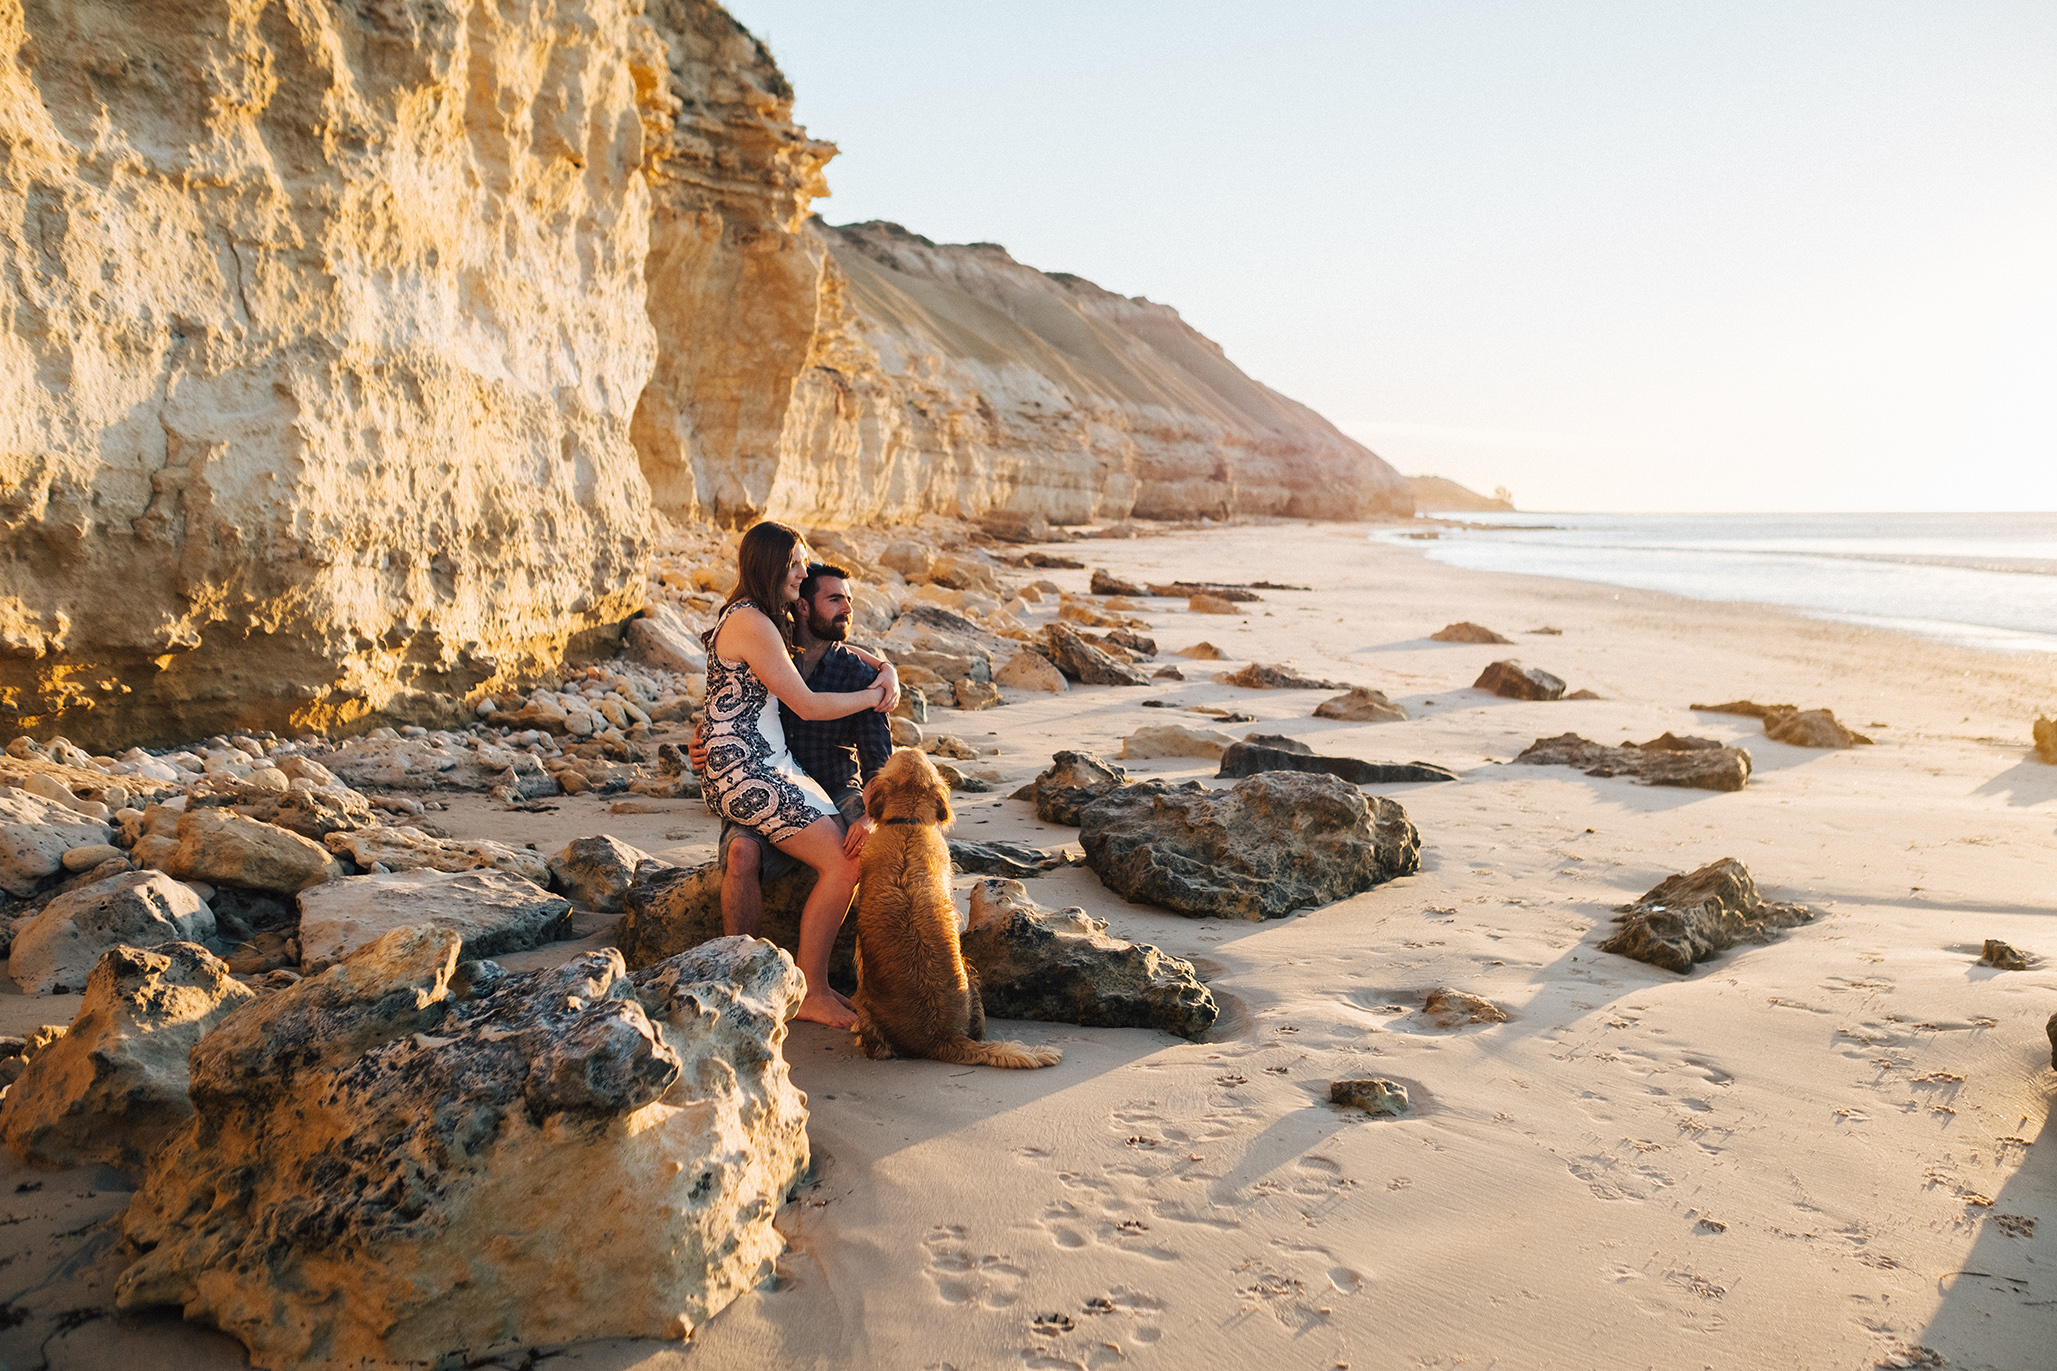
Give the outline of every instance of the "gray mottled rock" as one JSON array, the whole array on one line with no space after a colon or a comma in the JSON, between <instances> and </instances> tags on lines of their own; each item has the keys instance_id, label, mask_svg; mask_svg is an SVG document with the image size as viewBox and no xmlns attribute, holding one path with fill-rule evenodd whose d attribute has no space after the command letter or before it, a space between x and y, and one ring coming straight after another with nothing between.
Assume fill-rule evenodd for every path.
<instances>
[{"instance_id":1,"label":"gray mottled rock","mask_svg":"<svg viewBox=\"0 0 2057 1371\"><path fill-rule=\"evenodd\" d=\"M1404 1086L1385 1078L1353 1078L1333 1081L1330 1087L1330 1101L1339 1105L1363 1110L1374 1115L1397 1116L1410 1112L1411 1102Z\"/></svg>"},{"instance_id":2,"label":"gray mottled rock","mask_svg":"<svg viewBox=\"0 0 2057 1371\"><path fill-rule=\"evenodd\" d=\"M80 886L50 900L34 918L16 927L8 971L24 993L62 993L81 989L105 954L122 945L150 947L173 941L199 941L215 936L215 923L209 907L190 886L158 871L126 872Z\"/></svg>"},{"instance_id":3,"label":"gray mottled rock","mask_svg":"<svg viewBox=\"0 0 2057 1371\"><path fill-rule=\"evenodd\" d=\"M1467 620L1450 624L1429 636L1432 641L1452 643L1487 644L1511 644L1513 640L1479 624Z\"/></svg>"},{"instance_id":4,"label":"gray mottled rock","mask_svg":"<svg viewBox=\"0 0 2057 1371\"><path fill-rule=\"evenodd\" d=\"M1001 876L1018 880L1036 877L1044 872L1072 864L1075 859L1063 849L1041 849L1026 844L1002 841L977 842L949 837L947 841L953 865L959 873Z\"/></svg>"},{"instance_id":5,"label":"gray mottled rock","mask_svg":"<svg viewBox=\"0 0 2057 1371\"><path fill-rule=\"evenodd\" d=\"M1303 689L1352 690L1348 683L1306 676L1291 666L1253 663L1236 671L1219 673L1215 677L1216 682L1251 689Z\"/></svg>"},{"instance_id":6,"label":"gray mottled rock","mask_svg":"<svg viewBox=\"0 0 2057 1371\"><path fill-rule=\"evenodd\" d=\"M606 834L576 838L548 860L550 886L582 908L612 912L621 910L623 896L645 862L668 867L647 854Z\"/></svg>"},{"instance_id":7,"label":"gray mottled rock","mask_svg":"<svg viewBox=\"0 0 2057 1371\"><path fill-rule=\"evenodd\" d=\"M1085 641L1076 629L1067 623L1051 622L1043 627L1040 649L1066 678L1085 684L1117 686L1147 686L1150 678L1138 668L1117 660L1104 651Z\"/></svg>"},{"instance_id":8,"label":"gray mottled rock","mask_svg":"<svg viewBox=\"0 0 2057 1371\"><path fill-rule=\"evenodd\" d=\"M720 900L722 873L718 864L712 862L689 868L668 867L653 861L640 869L622 895L623 917L617 929L618 944L630 967L646 966L724 936ZM797 953L800 915L817 879L813 869L803 865L761 882L762 914L759 936L792 953ZM830 984L847 992L855 987L854 957L856 921L845 917L830 955Z\"/></svg>"},{"instance_id":9,"label":"gray mottled rock","mask_svg":"<svg viewBox=\"0 0 2057 1371\"><path fill-rule=\"evenodd\" d=\"M378 864L390 872L429 870L450 872L490 868L503 871L543 886L550 880L550 866L539 852L486 840L464 841L436 838L406 825L331 833L324 841L325 848L367 870Z\"/></svg>"},{"instance_id":10,"label":"gray mottled rock","mask_svg":"<svg viewBox=\"0 0 2057 1371\"><path fill-rule=\"evenodd\" d=\"M1625 743L1619 749L1587 740L1573 732L1536 740L1513 760L1518 764L1568 766L1597 777L1631 776L1651 785L1694 788L1733 793L1744 788L1753 768L1748 750L1724 746L1707 740L1680 740L1668 734L1643 745ZM1708 742L1706 747L1679 746L1688 742Z\"/></svg>"},{"instance_id":11,"label":"gray mottled rock","mask_svg":"<svg viewBox=\"0 0 2057 1371\"><path fill-rule=\"evenodd\" d=\"M79 1009L68 1032L35 1055L0 1105L0 1137L17 1156L33 1165L63 1168L103 1162L136 1176L172 1130L194 1115L188 1096L188 1052L231 1011L254 999L256 993L232 978L228 965L193 942L178 941L148 949L120 946L104 954L88 975Z\"/></svg>"},{"instance_id":12,"label":"gray mottled rock","mask_svg":"<svg viewBox=\"0 0 2057 1371\"><path fill-rule=\"evenodd\" d=\"M1403 707L1395 704L1382 692L1364 687L1355 687L1322 703L1314 710L1314 717L1353 722L1394 722L1407 720L1409 716Z\"/></svg>"},{"instance_id":13,"label":"gray mottled rock","mask_svg":"<svg viewBox=\"0 0 2057 1371\"><path fill-rule=\"evenodd\" d=\"M459 963L456 934L421 925L394 930L328 971L261 998L202 1039L190 1057L194 1120L172 1134L122 1221L140 1252L115 1287L121 1308L171 1305L244 1341L256 1366L450 1365L537 1345L607 1337L682 1338L734 1298L764 1282L783 1243L771 1219L807 1167L806 1111L783 1062L784 1019L803 991L792 961L758 940L729 939L629 975L611 948L545 971L510 976L489 963Z\"/></svg>"},{"instance_id":14,"label":"gray mottled rock","mask_svg":"<svg viewBox=\"0 0 2057 1371\"><path fill-rule=\"evenodd\" d=\"M1196 1040L1213 1026L1219 1012L1210 992L1200 983L1191 964L1149 945L1131 943L1107 935L1107 924L1074 907L1053 913L1037 907L1018 881L989 879L972 886L968 929L959 941L966 961L976 969L985 1010L993 1017L1038 1020L1104 1027L1149 1027Z\"/></svg>"},{"instance_id":15,"label":"gray mottled rock","mask_svg":"<svg viewBox=\"0 0 2057 1371\"><path fill-rule=\"evenodd\" d=\"M1472 688L1486 691L1505 698L1533 701L1557 700L1563 696L1566 686L1563 680L1541 669L1525 667L1512 660L1502 660L1489 664L1475 681Z\"/></svg>"},{"instance_id":16,"label":"gray mottled rock","mask_svg":"<svg viewBox=\"0 0 2057 1371\"><path fill-rule=\"evenodd\" d=\"M457 934L468 958L496 956L526 950L568 935L570 903L526 879L491 868L454 872L422 870L344 878L302 891L299 895L301 967L309 973L320 971L396 928L427 924Z\"/></svg>"},{"instance_id":17,"label":"gray mottled rock","mask_svg":"<svg viewBox=\"0 0 2057 1371\"><path fill-rule=\"evenodd\" d=\"M1031 801L1043 822L1076 826L1080 809L1113 789L1129 783L1125 768L1104 761L1095 753L1066 750L1053 754L1053 765L1011 797Z\"/></svg>"},{"instance_id":18,"label":"gray mottled rock","mask_svg":"<svg viewBox=\"0 0 2057 1371\"><path fill-rule=\"evenodd\" d=\"M1301 740L1280 734L1260 733L1253 732L1244 736L1241 741L1254 747L1274 749L1306 756L1314 755L1312 747Z\"/></svg>"},{"instance_id":19,"label":"gray mottled rock","mask_svg":"<svg viewBox=\"0 0 2057 1371\"><path fill-rule=\"evenodd\" d=\"M0 786L0 890L19 898L33 894L45 879L61 870L64 853L74 848L111 842L115 833L111 826L88 818L70 807L17 787Z\"/></svg>"},{"instance_id":20,"label":"gray mottled rock","mask_svg":"<svg viewBox=\"0 0 2057 1371\"><path fill-rule=\"evenodd\" d=\"M2030 969L2031 961L2028 956L2004 941L1990 938L1984 941L1979 963L2002 970L2021 971Z\"/></svg>"},{"instance_id":21,"label":"gray mottled rock","mask_svg":"<svg viewBox=\"0 0 2057 1371\"><path fill-rule=\"evenodd\" d=\"M1454 771L1430 763L1382 764L1351 758L1322 756L1290 750L1255 745L1246 741L1233 745L1223 753L1217 777L1224 778L1252 776L1263 772L1292 771L1332 775L1356 784L1383 784L1451 781L1459 779Z\"/></svg>"},{"instance_id":22,"label":"gray mottled rock","mask_svg":"<svg viewBox=\"0 0 2057 1371\"><path fill-rule=\"evenodd\" d=\"M1810 921L1815 913L1805 906L1763 901L1746 866L1733 858L1722 858L1691 873L1670 876L1616 916L1618 929L1599 948L1683 974L1695 963L1743 942L1767 942L1780 930Z\"/></svg>"},{"instance_id":23,"label":"gray mottled rock","mask_svg":"<svg viewBox=\"0 0 2057 1371\"><path fill-rule=\"evenodd\" d=\"M1257 919L1281 917L1295 909L1324 905L1419 869L1420 837L1399 804L1383 797L1367 797L1339 778L1274 770L1249 777L1227 790L1208 790L1196 781L1177 786L1154 780L1117 788L1082 808L1079 824L1087 862L1104 884L1126 898L1197 916Z\"/></svg>"},{"instance_id":24,"label":"gray mottled rock","mask_svg":"<svg viewBox=\"0 0 2057 1371\"><path fill-rule=\"evenodd\" d=\"M342 876L343 866L320 844L278 826L251 819L226 808L194 808L182 813L177 822L177 847L164 859L164 869L181 879L287 894Z\"/></svg>"}]
</instances>

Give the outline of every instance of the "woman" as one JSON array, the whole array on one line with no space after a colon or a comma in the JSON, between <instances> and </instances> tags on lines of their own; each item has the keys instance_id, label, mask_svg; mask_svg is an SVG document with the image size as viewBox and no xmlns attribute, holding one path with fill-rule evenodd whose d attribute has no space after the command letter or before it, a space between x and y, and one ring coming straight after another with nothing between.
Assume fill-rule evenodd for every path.
<instances>
[{"instance_id":1,"label":"woman","mask_svg":"<svg viewBox=\"0 0 2057 1371\"><path fill-rule=\"evenodd\" d=\"M774 846L814 868L818 879L802 911L797 962L808 984L797 1017L841 1028L854 1027L856 1015L848 1000L828 986L829 954L859 877L855 853L847 852L842 818L826 793L791 757L777 707L781 701L803 720L832 720L867 709L889 710L897 693L889 671L867 690L827 694L810 690L793 664L792 614L808 564L807 550L797 530L768 520L749 528L740 543L738 583L703 639L708 649L703 786L717 809L733 822L754 829Z\"/></svg>"}]
</instances>

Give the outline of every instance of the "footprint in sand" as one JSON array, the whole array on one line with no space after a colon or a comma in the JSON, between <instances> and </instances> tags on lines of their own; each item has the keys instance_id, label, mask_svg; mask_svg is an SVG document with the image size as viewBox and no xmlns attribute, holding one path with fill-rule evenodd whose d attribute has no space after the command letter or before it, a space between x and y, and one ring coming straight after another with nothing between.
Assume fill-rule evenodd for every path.
<instances>
[{"instance_id":1,"label":"footprint in sand","mask_svg":"<svg viewBox=\"0 0 2057 1371\"><path fill-rule=\"evenodd\" d=\"M947 1225L932 1229L923 1244L930 1256L926 1273L936 1285L938 1296L944 1303L959 1306L973 1305L990 1310L1006 1309L1018 1303L1027 1272L999 1255L977 1255L965 1241L967 1234L963 1226Z\"/></svg>"}]
</instances>

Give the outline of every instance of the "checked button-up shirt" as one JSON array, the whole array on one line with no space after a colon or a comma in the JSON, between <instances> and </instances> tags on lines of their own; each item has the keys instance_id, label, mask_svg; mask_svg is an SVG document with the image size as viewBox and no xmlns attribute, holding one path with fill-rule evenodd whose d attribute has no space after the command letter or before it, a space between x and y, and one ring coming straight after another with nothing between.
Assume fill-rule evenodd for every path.
<instances>
[{"instance_id":1,"label":"checked button-up shirt","mask_svg":"<svg viewBox=\"0 0 2057 1371\"><path fill-rule=\"evenodd\" d=\"M781 703L780 714L790 752L801 768L817 780L840 809L885 762L893 749L887 717L869 708L836 720L804 721ZM857 692L871 687L878 673L839 643L831 644L814 671L805 678L809 689L822 693Z\"/></svg>"}]
</instances>

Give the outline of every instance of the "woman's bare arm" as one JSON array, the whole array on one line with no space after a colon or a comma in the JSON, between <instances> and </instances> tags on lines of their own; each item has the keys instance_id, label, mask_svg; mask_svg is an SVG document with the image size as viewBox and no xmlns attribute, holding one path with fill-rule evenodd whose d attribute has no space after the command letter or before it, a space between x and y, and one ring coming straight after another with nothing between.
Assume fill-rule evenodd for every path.
<instances>
[{"instance_id":1,"label":"woman's bare arm","mask_svg":"<svg viewBox=\"0 0 2057 1371\"><path fill-rule=\"evenodd\" d=\"M900 694L900 688L896 670L890 661L854 644L846 644L845 648L854 656L880 673L879 684L886 688L886 697L877 708L879 712L889 712L897 704Z\"/></svg>"},{"instance_id":2,"label":"woman's bare arm","mask_svg":"<svg viewBox=\"0 0 2057 1371\"><path fill-rule=\"evenodd\" d=\"M725 660L746 662L771 693L803 720L832 720L878 706L883 697L883 686L876 685L859 692L817 692L809 689L788 657L785 643L769 619L752 605L732 614L717 636L716 650Z\"/></svg>"}]
</instances>

